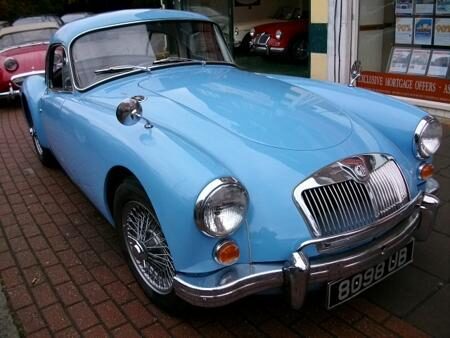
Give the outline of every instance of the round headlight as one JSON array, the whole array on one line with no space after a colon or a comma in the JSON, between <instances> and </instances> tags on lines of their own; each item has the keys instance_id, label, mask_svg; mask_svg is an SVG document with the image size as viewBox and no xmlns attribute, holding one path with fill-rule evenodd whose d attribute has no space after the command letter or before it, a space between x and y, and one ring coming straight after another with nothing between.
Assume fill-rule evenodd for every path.
<instances>
[{"instance_id":1,"label":"round headlight","mask_svg":"<svg viewBox=\"0 0 450 338\"><path fill-rule=\"evenodd\" d=\"M440 123L435 117L428 116L421 120L416 129L414 141L416 150L417 157L420 159L424 159L428 158L437 152L440 146L443 133L442 127Z\"/></svg>"},{"instance_id":2,"label":"round headlight","mask_svg":"<svg viewBox=\"0 0 450 338\"><path fill-rule=\"evenodd\" d=\"M277 40L280 40L282 37L282 32L281 30L277 30L275 36Z\"/></svg>"},{"instance_id":3,"label":"round headlight","mask_svg":"<svg viewBox=\"0 0 450 338\"><path fill-rule=\"evenodd\" d=\"M255 28L251 28L250 33L250 35L252 38L255 37L256 32Z\"/></svg>"},{"instance_id":4,"label":"round headlight","mask_svg":"<svg viewBox=\"0 0 450 338\"><path fill-rule=\"evenodd\" d=\"M7 71L12 72L16 71L18 67L19 66L17 61L13 58L9 57L11 58L7 58L4 62L4 66Z\"/></svg>"},{"instance_id":5,"label":"round headlight","mask_svg":"<svg viewBox=\"0 0 450 338\"><path fill-rule=\"evenodd\" d=\"M238 26L237 28L236 26L234 32L235 36L238 36L240 31L239 30Z\"/></svg>"},{"instance_id":6,"label":"round headlight","mask_svg":"<svg viewBox=\"0 0 450 338\"><path fill-rule=\"evenodd\" d=\"M246 190L236 179L229 177L225 177L213 181L204 188L198 197L195 208L195 219L198 227L203 233L211 237L225 237L235 232L239 227L246 216L248 205L248 194Z\"/></svg>"}]
</instances>

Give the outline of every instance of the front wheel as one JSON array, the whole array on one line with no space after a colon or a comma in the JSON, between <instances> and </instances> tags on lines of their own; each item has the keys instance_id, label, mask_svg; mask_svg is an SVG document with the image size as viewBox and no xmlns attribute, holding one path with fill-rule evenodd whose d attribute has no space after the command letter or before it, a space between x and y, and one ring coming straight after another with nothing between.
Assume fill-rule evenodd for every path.
<instances>
[{"instance_id":1,"label":"front wheel","mask_svg":"<svg viewBox=\"0 0 450 338\"><path fill-rule=\"evenodd\" d=\"M181 302L175 294L173 287L175 272L173 261L168 245L153 208L144 190L135 179L127 179L117 189L114 200L114 215L121 243L129 266L141 286L149 297L156 303L169 310L174 310L175 305Z\"/></svg>"},{"instance_id":2,"label":"front wheel","mask_svg":"<svg viewBox=\"0 0 450 338\"><path fill-rule=\"evenodd\" d=\"M291 59L295 62L306 62L309 56L309 51L308 42L306 38L305 37L301 37L301 38L296 39L292 44L289 51Z\"/></svg>"}]
</instances>

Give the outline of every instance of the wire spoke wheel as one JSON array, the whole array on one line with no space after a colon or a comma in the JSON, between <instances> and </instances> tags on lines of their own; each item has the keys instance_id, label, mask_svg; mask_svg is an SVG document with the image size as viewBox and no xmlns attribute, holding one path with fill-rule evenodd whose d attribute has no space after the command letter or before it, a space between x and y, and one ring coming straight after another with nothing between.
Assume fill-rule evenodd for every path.
<instances>
[{"instance_id":1,"label":"wire spoke wheel","mask_svg":"<svg viewBox=\"0 0 450 338\"><path fill-rule=\"evenodd\" d=\"M175 270L172 258L167 243L156 218L152 212L145 206L137 201L132 201L126 204L123 216L123 233L127 251L136 270L140 276L156 293L164 295L168 294L172 291L173 281L175 274Z\"/></svg>"}]
</instances>

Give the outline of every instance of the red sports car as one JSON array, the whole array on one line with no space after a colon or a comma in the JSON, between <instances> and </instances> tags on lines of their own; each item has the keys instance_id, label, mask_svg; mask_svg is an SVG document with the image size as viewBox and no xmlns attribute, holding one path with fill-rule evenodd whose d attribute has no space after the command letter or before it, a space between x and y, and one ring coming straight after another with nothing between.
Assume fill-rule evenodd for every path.
<instances>
[{"instance_id":1,"label":"red sports car","mask_svg":"<svg viewBox=\"0 0 450 338\"><path fill-rule=\"evenodd\" d=\"M44 71L45 67L45 59L49 41L52 35L59 27L58 23L50 22L45 23L27 24L15 26L0 29L0 97L5 96L11 96L19 93L18 88L25 77Z\"/></svg>"},{"instance_id":2,"label":"red sports car","mask_svg":"<svg viewBox=\"0 0 450 338\"><path fill-rule=\"evenodd\" d=\"M308 46L308 33L309 19L308 15L299 8L294 8L284 7L282 16L288 21L277 22L261 25L256 27L251 30L250 34L252 38L251 45L251 51L255 53L270 55L280 55L289 57L296 61L306 61L309 55Z\"/></svg>"}]
</instances>

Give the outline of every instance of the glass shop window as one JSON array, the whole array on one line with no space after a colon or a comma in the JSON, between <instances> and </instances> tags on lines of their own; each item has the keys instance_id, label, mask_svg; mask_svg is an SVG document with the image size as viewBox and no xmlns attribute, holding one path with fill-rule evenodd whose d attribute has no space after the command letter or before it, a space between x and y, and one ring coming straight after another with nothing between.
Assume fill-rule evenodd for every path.
<instances>
[{"instance_id":1,"label":"glass shop window","mask_svg":"<svg viewBox=\"0 0 450 338\"><path fill-rule=\"evenodd\" d=\"M446 103L450 103L450 0L360 0L358 57L362 64L363 71L362 76L358 82L359 86L388 94Z\"/></svg>"}]
</instances>

